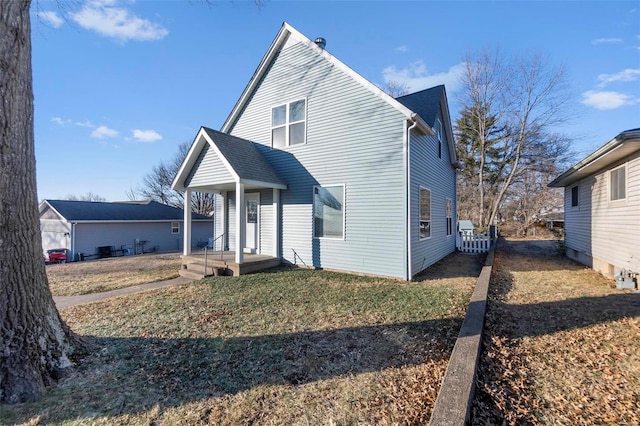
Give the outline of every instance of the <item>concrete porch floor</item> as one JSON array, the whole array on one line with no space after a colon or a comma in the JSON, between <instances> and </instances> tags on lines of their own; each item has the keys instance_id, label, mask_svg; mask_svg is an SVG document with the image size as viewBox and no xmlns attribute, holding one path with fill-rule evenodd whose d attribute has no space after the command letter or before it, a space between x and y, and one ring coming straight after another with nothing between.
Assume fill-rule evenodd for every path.
<instances>
[{"instance_id":1,"label":"concrete porch floor","mask_svg":"<svg viewBox=\"0 0 640 426\"><path fill-rule=\"evenodd\" d=\"M180 276L196 279L214 275L226 275L230 270L233 276L237 276L254 272L279 266L281 263L280 259L271 256L258 254L244 254L244 260L242 264L235 263L235 251L208 251L206 255L206 261L204 252L193 253L189 255L181 255L182 267L180 271Z\"/></svg>"}]
</instances>

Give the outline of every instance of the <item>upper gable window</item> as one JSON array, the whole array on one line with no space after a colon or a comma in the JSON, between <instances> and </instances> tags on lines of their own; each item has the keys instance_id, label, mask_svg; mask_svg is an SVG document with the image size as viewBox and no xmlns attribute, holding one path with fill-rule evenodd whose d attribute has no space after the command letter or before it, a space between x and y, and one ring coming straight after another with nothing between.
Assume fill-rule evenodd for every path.
<instances>
[{"instance_id":1,"label":"upper gable window","mask_svg":"<svg viewBox=\"0 0 640 426\"><path fill-rule=\"evenodd\" d=\"M610 201L622 200L626 198L626 169L625 165L609 171L609 183Z\"/></svg>"},{"instance_id":2,"label":"upper gable window","mask_svg":"<svg viewBox=\"0 0 640 426\"><path fill-rule=\"evenodd\" d=\"M434 126L435 133L438 140L438 158L442 158L442 136L443 130L441 121L438 119L436 119Z\"/></svg>"},{"instance_id":3,"label":"upper gable window","mask_svg":"<svg viewBox=\"0 0 640 426\"><path fill-rule=\"evenodd\" d=\"M302 99L281 105L272 108L272 112L271 135L273 148L280 148L305 143L306 129L306 100Z\"/></svg>"}]
</instances>

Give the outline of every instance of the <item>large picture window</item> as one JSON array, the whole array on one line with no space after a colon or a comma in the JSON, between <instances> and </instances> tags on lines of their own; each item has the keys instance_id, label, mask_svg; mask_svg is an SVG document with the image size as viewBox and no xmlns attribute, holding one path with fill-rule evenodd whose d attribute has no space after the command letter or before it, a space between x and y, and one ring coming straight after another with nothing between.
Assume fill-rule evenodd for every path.
<instances>
[{"instance_id":1,"label":"large picture window","mask_svg":"<svg viewBox=\"0 0 640 426\"><path fill-rule=\"evenodd\" d=\"M431 191L428 189L420 187L419 202L419 217L420 239L426 239L431 237Z\"/></svg>"},{"instance_id":2,"label":"large picture window","mask_svg":"<svg viewBox=\"0 0 640 426\"><path fill-rule=\"evenodd\" d=\"M271 126L272 148L280 148L305 143L306 131L306 100L302 99L272 108L272 121Z\"/></svg>"},{"instance_id":3,"label":"large picture window","mask_svg":"<svg viewBox=\"0 0 640 426\"><path fill-rule=\"evenodd\" d=\"M319 238L329 238L344 239L344 211L345 189L344 185L336 185L334 186L314 186L313 206L314 224L314 237Z\"/></svg>"},{"instance_id":4,"label":"large picture window","mask_svg":"<svg viewBox=\"0 0 640 426\"><path fill-rule=\"evenodd\" d=\"M610 171L609 189L610 193L610 201L622 200L626 198L626 168L623 164L623 166L617 168Z\"/></svg>"}]
</instances>

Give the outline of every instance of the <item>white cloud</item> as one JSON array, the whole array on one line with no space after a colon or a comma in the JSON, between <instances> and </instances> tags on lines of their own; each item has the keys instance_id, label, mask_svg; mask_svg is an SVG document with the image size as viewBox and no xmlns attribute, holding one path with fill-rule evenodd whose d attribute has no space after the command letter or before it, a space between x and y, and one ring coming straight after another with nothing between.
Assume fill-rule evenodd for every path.
<instances>
[{"instance_id":1,"label":"white cloud","mask_svg":"<svg viewBox=\"0 0 640 426\"><path fill-rule=\"evenodd\" d=\"M133 138L140 142L152 142L157 141L162 139L162 136L154 130L146 130L134 129L133 132Z\"/></svg>"},{"instance_id":2,"label":"white cloud","mask_svg":"<svg viewBox=\"0 0 640 426\"><path fill-rule=\"evenodd\" d=\"M603 87L609 83L616 82L628 82L637 80L640 76L640 68L634 69L629 68L614 74L601 74L597 77L599 82L598 87Z\"/></svg>"},{"instance_id":3,"label":"white cloud","mask_svg":"<svg viewBox=\"0 0 640 426\"><path fill-rule=\"evenodd\" d=\"M397 47L396 46L395 50L401 52L406 52L410 49L405 45L401 45Z\"/></svg>"},{"instance_id":4,"label":"white cloud","mask_svg":"<svg viewBox=\"0 0 640 426\"><path fill-rule=\"evenodd\" d=\"M434 74L429 73L425 64L421 59L410 64L406 68L399 69L392 65L383 70L383 77L385 82L394 82L402 84L406 86L410 92L414 92L442 84L446 85L448 92L454 92L460 87L460 77L464 70L464 63L457 64L451 67L445 72Z\"/></svg>"},{"instance_id":5,"label":"white cloud","mask_svg":"<svg viewBox=\"0 0 640 426\"><path fill-rule=\"evenodd\" d=\"M90 121L86 120L82 122L75 122L74 124L77 126L82 127L86 127L91 128L95 127Z\"/></svg>"},{"instance_id":6,"label":"white cloud","mask_svg":"<svg viewBox=\"0 0 640 426\"><path fill-rule=\"evenodd\" d=\"M609 110L618 108L627 105L631 105L640 102L640 99L635 99L633 96L617 92L609 91L598 91L590 90L582 94L582 103L588 106L601 110Z\"/></svg>"},{"instance_id":7,"label":"white cloud","mask_svg":"<svg viewBox=\"0 0 640 426\"><path fill-rule=\"evenodd\" d=\"M65 126L71 124L72 120L70 119L63 119L59 117L52 117L50 121L55 123L61 126Z\"/></svg>"},{"instance_id":8,"label":"white cloud","mask_svg":"<svg viewBox=\"0 0 640 426\"><path fill-rule=\"evenodd\" d=\"M37 14L38 18L45 22L46 22L54 28L59 28L64 22L62 18L54 11L39 11Z\"/></svg>"},{"instance_id":9,"label":"white cloud","mask_svg":"<svg viewBox=\"0 0 640 426\"><path fill-rule=\"evenodd\" d=\"M114 38L122 42L130 40L142 41L157 40L164 38L168 33L167 29L160 25L139 17L126 8L116 6L118 2L111 0L94 0L86 3L79 11L68 14L73 20L85 29L92 30L104 36Z\"/></svg>"},{"instance_id":10,"label":"white cloud","mask_svg":"<svg viewBox=\"0 0 640 426\"><path fill-rule=\"evenodd\" d=\"M621 43L625 40L621 38L600 38L592 40L592 44L596 45L599 44Z\"/></svg>"},{"instance_id":11,"label":"white cloud","mask_svg":"<svg viewBox=\"0 0 640 426\"><path fill-rule=\"evenodd\" d=\"M119 132L113 129L111 129L106 126L100 126L94 130L90 135L94 138L101 139L109 137L110 138L117 137L119 134Z\"/></svg>"}]
</instances>

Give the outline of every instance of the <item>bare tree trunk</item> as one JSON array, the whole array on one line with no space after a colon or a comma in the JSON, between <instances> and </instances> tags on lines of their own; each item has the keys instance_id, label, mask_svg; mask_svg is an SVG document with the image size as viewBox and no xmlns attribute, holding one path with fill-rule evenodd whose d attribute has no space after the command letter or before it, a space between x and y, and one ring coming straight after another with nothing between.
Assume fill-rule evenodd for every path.
<instances>
[{"instance_id":1,"label":"bare tree trunk","mask_svg":"<svg viewBox=\"0 0 640 426\"><path fill-rule=\"evenodd\" d=\"M0 1L0 331L0 402L13 403L35 400L43 394L46 386L52 383L71 363L70 356L79 352L83 345L61 320L49 289L43 259L36 189L33 120L33 100L29 1Z\"/></svg>"}]
</instances>

